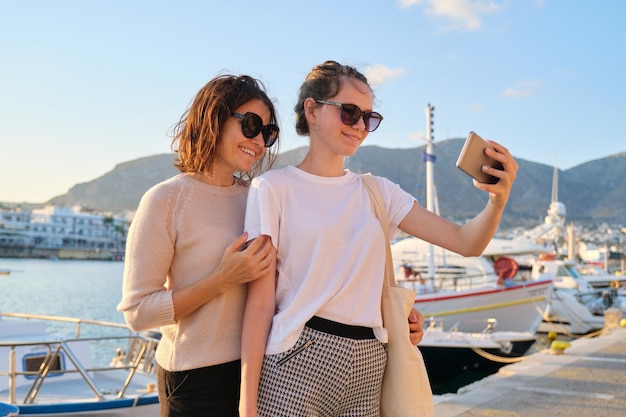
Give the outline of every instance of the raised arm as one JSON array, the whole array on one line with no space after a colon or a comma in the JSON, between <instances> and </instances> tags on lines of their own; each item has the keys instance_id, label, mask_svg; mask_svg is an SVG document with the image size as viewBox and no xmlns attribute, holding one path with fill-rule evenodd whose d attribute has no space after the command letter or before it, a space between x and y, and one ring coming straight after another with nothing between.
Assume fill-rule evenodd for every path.
<instances>
[{"instance_id":1,"label":"raised arm","mask_svg":"<svg viewBox=\"0 0 626 417\"><path fill-rule=\"evenodd\" d=\"M518 165L506 147L489 140L494 149L487 149L486 154L496 160L501 162L503 166L502 170L495 169L487 166L482 167L485 172L501 179L495 184L479 183L474 179L474 187L489 193L489 199L485 208L475 217L463 225L459 225L449 221L435 214L416 204L399 225L400 229L416 237L465 256L479 256L491 240L496 232L518 170Z\"/></svg>"}]
</instances>

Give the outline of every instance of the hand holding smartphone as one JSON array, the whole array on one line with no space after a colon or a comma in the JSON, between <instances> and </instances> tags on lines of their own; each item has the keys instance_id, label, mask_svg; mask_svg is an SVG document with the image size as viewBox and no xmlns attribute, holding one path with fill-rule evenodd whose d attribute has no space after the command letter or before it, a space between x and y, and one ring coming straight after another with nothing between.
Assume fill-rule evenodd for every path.
<instances>
[{"instance_id":1,"label":"hand holding smartphone","mask_svg":"<svg viewBox=\"0 0 626 417\"><path fill-rule=\"evenodd\" d=\"M496 184L499 180L499 178L488 174L482 171L482 166L487 165L502 171L503 167L501 163L489 157L485 153L485 149L491 147L486 141L473 131L471 131L468 136L461 151L457 161L456 166L464 172L481 183Z\"/></svg>"}]
</instances>

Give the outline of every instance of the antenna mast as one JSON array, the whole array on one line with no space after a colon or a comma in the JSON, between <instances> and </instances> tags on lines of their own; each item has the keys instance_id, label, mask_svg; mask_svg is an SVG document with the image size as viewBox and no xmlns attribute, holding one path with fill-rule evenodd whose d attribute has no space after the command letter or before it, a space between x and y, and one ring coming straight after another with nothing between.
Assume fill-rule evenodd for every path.
<instances>
[{"instance_id":1,"label":"antenna mast","mask_svg":"<svg viewBox=\"0 0 626 417\"><path fill-rule=\"evenodd\" d=\"M426 137L426 151L424 156L424 160L426 164L426 196L427 204L426 209L434 213L434 178L433 173L435 158L432 148L433 148L432 142L434 141L434 107L428 102L426 109L426 120L427 124ZM434 281L435 274L434 255L434 245L431 244L427 247L429 248L428 259L428 277Z\"/></svg>"}]
</instances>

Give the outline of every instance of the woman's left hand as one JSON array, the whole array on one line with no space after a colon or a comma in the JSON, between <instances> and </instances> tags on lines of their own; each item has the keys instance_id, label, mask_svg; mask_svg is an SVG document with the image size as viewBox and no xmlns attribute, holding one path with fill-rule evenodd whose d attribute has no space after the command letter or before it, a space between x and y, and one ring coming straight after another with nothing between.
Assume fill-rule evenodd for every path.
<instances>
[{"instance_id":1,"label":"woman's left hand","mask_svg":"<svg viewBox=\"0 0 626 417\"><path fill-rule=\"evenodd\" d=\"M424 333L423 327L424 321L424 316L414 308L413 307L408 318L409 326L409 335L411 342L414 346L418 345L421 341L423 337Z\"/></svg>"}]
</instances>

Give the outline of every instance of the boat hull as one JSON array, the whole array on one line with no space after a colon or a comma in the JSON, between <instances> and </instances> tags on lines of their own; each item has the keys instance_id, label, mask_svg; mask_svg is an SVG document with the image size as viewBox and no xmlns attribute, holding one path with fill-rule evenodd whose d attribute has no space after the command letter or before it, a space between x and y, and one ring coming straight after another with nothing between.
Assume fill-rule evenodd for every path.
<instances>
[{"instance_id":1,"label":"boat hull","mask_svg":"<svg viewBox=\"0 0 626 417\"><path fill-rule=\"evenodd\" d=\"M489 319L495 319L495 326L497 330L535 333L542 319L542 313L545 309L551 296L552 288L552 281L547 280L515 285L508 287L495 287L464 291L438 292L440 293L418 295L413 306L427 318L443 324L445 329L454 328L463 332L482 332L488 325Z\"/></svg>"},{"instance_id":2,"label":"boat hull","mask_svg":"<svg viewBox=\"0 0 626 417\"><path fill-rule=\"evenodd\" d=\"M537 330L538 332L543 333L556 332L556 333L581 335L600 330L604 327L604 317L592 314L588 308L577 299L577 290L571 290L560 288L555 288L548 307L544 313L542 322Z\"/></svg>"},{"instance_id":3,"label":"boat hull","mask_svg":"<svg viewBox=\"0 0 626 417\"><path fill-rule=\"evenodd\" d=\"M158 399L155 395L139 398L140 399L127 398L108 400L104 403L96 401L90 402L77 402L61 404L47 405L18 405L19 415L26 415L34 417L74 417L81 416L104 417L153 417L159 415L159 408Z\"/></svg>"},{"instance_id":4,"label":"boat hull","mask_svg":"<svg viewBox=\"0 0 626 417\"><path fill-rule=\"evenodd\" d=\"M424 359L432 390L436 394L457 391L451 385L458 383L458 387L466 385L466 380L475 380L494 373L503 366L516 361L527 352L536 341L535 335L527 332L516 332L472 333L441 331L426 329L422 342L418 345Z\"/></svg>"}]
</instances>

